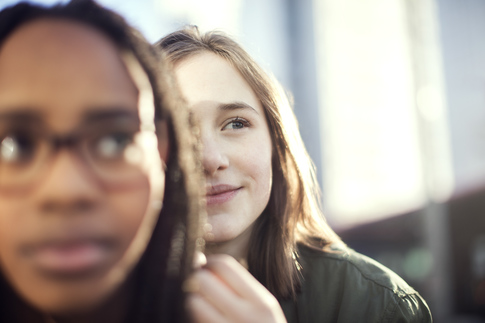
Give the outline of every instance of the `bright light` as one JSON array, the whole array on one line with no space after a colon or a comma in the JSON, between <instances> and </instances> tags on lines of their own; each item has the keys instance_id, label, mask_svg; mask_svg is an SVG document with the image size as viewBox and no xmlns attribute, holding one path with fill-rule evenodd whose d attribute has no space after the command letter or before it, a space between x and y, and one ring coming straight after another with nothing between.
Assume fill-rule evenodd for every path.
<instances>
[{"instance_id":1,"label":"bright light","mask_svg":"<svg viewBox=\"0 0 485 323\"><path fill-rule=\"evenodd\" d=\"M399 1L379 0L362 1L358 0L325 1L316 1L317 27L316 38L320 63L320 88L322 95L321 113L324 132L323 149L325 153L324 164L325 205L334 226L343 227L380 219L387 216L419 208L426 202L429 194L426 184L415 97L414 71L408 25L406 18L404 3ZM430 117L439 116L444 109L441 90L438 86L434 91L423 91L417 99L433 103L432 110L426 110ZM448 165L443 161L444 168L442 173L449 173Z\"/></svg>"}]
</instances>

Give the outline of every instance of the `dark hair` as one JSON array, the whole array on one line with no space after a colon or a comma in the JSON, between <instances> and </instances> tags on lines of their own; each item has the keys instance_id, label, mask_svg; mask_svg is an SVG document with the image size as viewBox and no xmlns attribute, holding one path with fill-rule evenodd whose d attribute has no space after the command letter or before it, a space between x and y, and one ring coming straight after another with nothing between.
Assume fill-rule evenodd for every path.
<instances>
[{"instance_id":1,"label":"dark hair","mask_svg":"<svg viewBox=\"0 0 485 323\"><path fill-rule=\"evenodd\" d=\"M0 11L0 49L7 38L19 27L29 22L39 19L65 19L81 23L92 27L109 38L121 50L131 52L145 71L154 92L155 118L167 120L170 152L167 164L164 204L150 241L140 261L132 273L136 282L136 290L133 303L129 311L127 322L177 322L186 320L184 306L185 295L182 289L182 284L190 272L199 228L198 216L199 212L199 176L194 172L197 168L194 153L195 145L192 134L187 126L188 115L173 85L171 75L166 68L165 61L139 33L128 25L121 16L100 6L91 0L72 0L71 2L50 7L43 7L26 3L20 3ZM13 291L0 272L0 321L5 322L27 321L29 322L42 321L41 314L21 300Z\"/></svg>"},{"instance_id":2,"label":"dark hair","mask_svg":"<svg viewBox=\"0 0 485 323\"><path fill-rule=\"evenodd\" d=\"M341 240L327 224L321 211L319 191L313 164L306 150L300 135L296 118L286 95L277 81L265 72L237 42L221 32L209 32L202 35L195 26L189 26L184 29L172 33L164 37L156 44L173 65L191 56L204 52L211 52L223 58L236 68L255 93L262 104L268 124L274 150L272 163L273 181L270 199L263 213L256 221L249 244L248 264L250 272L274 295L281 298L295 297L300 284L300 266L298 262L298 244L305 245L311 248L322 250L330 250L329 245Z\"/></svg>"}]
</instances>

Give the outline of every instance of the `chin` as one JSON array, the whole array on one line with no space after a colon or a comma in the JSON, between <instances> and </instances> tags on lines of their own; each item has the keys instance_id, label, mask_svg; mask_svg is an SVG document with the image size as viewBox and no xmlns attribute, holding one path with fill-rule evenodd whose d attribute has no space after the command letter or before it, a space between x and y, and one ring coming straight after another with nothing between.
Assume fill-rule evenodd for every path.
<instances>
[{"instance_id":1,"label":"chin","mask_svg":"<svg viewBox=\"0 0 485 323\"><path fill-rule=\"evenodd\" d=\"M45 312L55 316L66 317L87 314L94 311L105 303L114 293L117 287L109 287L99 281L95 284L86 283L84 284L60 284L57 286L53 286L47 290L39 290L36 294L26 295L26 301L42 312Z\"/></svg>"},{"instance_id":2,"label":"chin","mask_svg":"<svg viewBox=\"0 0 485 323\"><path fill-rule=\"evenodd\" d=\"M239 230L228 230L227 228L224 230L217 230L216 226L212 231L206 232L204 235L204 240L205 238L207 244L216 244L227 243L237 238L242 232Z\"/></svg>"},{"instance_id":3,"label":"chin","mask_svg":"<svg viewBox=\"0 0 485 323\"><path fill-rule=\"evenodd\" d=\"M232 226L221 228L216 225L213 225L213 230L209 232L205 233L204 238L208 247L216 247L218 246L223 247L224 245L228 247L245 248L249 242L249 240L253 226L251 223L248 227L240 228L242 227Z\"/></svg>"},{"instance_id":4,"label":"chin","mask_svg":"<svg viewBox=\"0 0 485 323\"><path fill-rule=\"evenodd\" d=\"M108 298L109 294L103 295L92 293L91 294L77 295L68 294L64 295L61 294L57 297L52 297L39 300L33 304L36 308L40 309L44 312L46 312L56 316L67 316L87 314L93 311Z\"/></svg>"}]
</instances>

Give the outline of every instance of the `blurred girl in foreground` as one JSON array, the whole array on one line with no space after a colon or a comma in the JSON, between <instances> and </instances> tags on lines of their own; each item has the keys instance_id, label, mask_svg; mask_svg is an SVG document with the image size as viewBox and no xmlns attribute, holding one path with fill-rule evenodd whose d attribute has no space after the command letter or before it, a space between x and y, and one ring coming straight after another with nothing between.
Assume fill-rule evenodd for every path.
<instances>
[{"instance_id":1,"label":"blurred girl in foreground","mask_svg":"<svg viewBox=\"0 0 485 323\"><path fill-rule=\"evenodd\" d=\"M206 239L207 264L194 275L195 287L189 302L190 309L197 322L282 322L286 319L290 322L431 322L431 316L428 308L421 296L390 270L370 259L347 248L325 222L318 203L319 199L313 166L301 139L296 120L288 101L277 82L269 77L239 45L225 35L215 32L200 34L196 28L187 28L168 35L157 44L172 62L178 83L199 128L203 149L203 164L206 180L206 197L208 216ZM239 263L247 266L251 276Z\"/></svg>"},{"instance_id":2,"label":"blurred girl in foreground","mask_svg":"<svg viewBox=\"0 0 485 323\"><path fill-rule=\"evenodd\" d=\"M73 1L65 5L43 8L23 3L3 10L0 14L0 322L176 322L184 320L184 297L181 286L192 265L194 238L197 228L197 177L188 170L194 170L193 147L186 116L162 64L150 45L119 16L89 1Z\"/></svg>"}]
</instances>

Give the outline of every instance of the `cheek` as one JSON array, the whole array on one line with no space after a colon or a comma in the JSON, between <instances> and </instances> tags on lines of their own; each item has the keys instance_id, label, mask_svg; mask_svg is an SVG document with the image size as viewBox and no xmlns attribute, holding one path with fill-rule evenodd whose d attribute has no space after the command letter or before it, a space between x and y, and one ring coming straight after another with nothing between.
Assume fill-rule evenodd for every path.
<instances>
[{"instance_id":1,"label":"cheek","mask_svg":"<svg viewBox=\"0 0 485 323\"><path fill-rule=\"evenodd\" d=\"M269 137L267 140L261 140L253 145L251 150L247 151L241 159L241 165L245 168L245 172L252 178L256 185L255 189L258 199L268 200L271 191L272 183L272 150Z\"/></svg>"},{"instance_id":2,"label":"cheek","mask_svg":"<svg viewBox=\"0 0 485 323\"><path fill-rule=\"evenodd\" d=\"M109 198L109 202L113 209L113 213L117 216L111 222L119 238L119 240L125 248L130 244L137 232L144 218L150 198L150 189L148 185L144 186L137 189L138 190L124 192L113 195Z\"/></svg>"},{"instance_id":3,"label":"cheek","mask_svg":"<svg viewBox=\"0 0 485 323\"><path fill-rule=\"evenodd\" d=\"M265 199L269 197L271 191L272 185L272 170L271 157L270 153L267 159L262 159L260 164L254 165L252 169L253 173L252 175L256 182L257 182L257 186L258 194L261 194L261 197Z\"/></svg>"},{"instance_id":4,"label":"cheek","mask_svg":"<svg viewBox=\"0 0 485 323\"><path fill-rule=\"evenodd\" d=\"M15 262L12 256L12 250L14 249L15 241L15 231L9 230L16 227L12 225L12 222L9 216L3 212L4 207L0 207L0 211L2 215L0 218L0 267L2 271L6 271L7 267L11 269L7 271L13 271L10 267L15 266Z\"/></svg>"},{"instance_id":5,"label":"cheek","mask_svg":"<svg viewBox=\"0 0 485 323\"><path fill-rule=\"evenodd\" d=\"M7 258L11 260L15 247L19 241L26 238L30 230L27 222L25 224L26 217L20 216L27 213L26 203L16 203L15 200L0 197L0 265L7 263Z\"/></svg>"},{"instance_id":6,"label":"cheek","mask_svg":"<svg viewBox=\"0 0 485 323\"><path fill-rule=\"evenodd\" d=\"M6 277L10 281L20 282L23 279L28 281L27 285L30 286L34 285L29 272L29 269L24 260L19 256L18 252L20 244L31 236L33 232L34 225L28 221L28 216L21 216L32 212L26 205L25 201L19 201L15 199L9 199L0 197L0 270Z\"/></svg>"},{"instance_id":7,"label":"cheek","mask_svg":"<svg viewBox=\"0 0 485 323\"><path fill-rule=\"evenodd\" d=\"M121 258L122 263L130 267L134 265L142 254L150 240L157 220L160 212L159 207L163 196L164 186L164 172L153 172L146 179L143 185L139 185L134 189L129 191L112 194L109 198L110 205L116 218L110 221L117 236L122 251Z\"/></svg>"}]
</instances>

